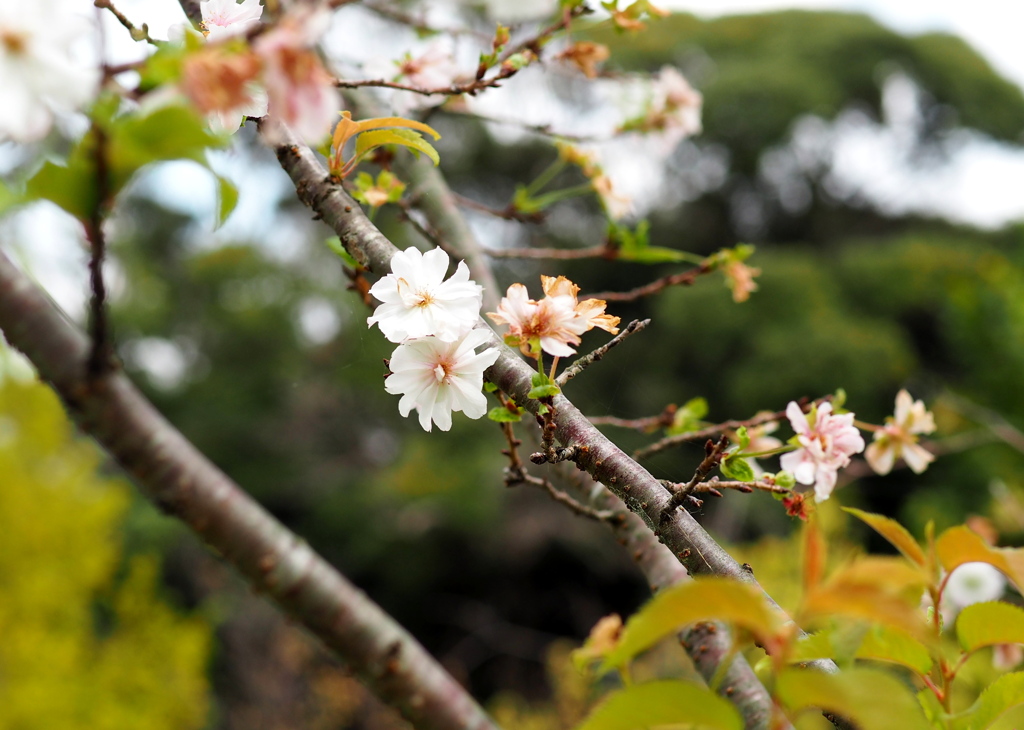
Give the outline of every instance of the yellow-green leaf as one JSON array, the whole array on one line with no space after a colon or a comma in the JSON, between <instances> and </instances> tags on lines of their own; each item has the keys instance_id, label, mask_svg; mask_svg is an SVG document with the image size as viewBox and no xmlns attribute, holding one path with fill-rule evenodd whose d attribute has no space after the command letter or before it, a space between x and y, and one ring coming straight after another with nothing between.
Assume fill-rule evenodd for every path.
<instances>
[{"instance_id":1,"label":"yellow-green leaf","mask_svg":"<svg viewBox=\"0 0 1024 730\"><path fill-rule=\"evenodd\" d=\"M845 507L841 509L860 519L866 523L881 535L895 547L909 560L923 567L927 562L924 552L918 543L906 529L896 521L884 516L867 512L858 509Z\"/></svg>"},{"instance_id":2,"label":"yellow-green leaf","mask_svg":"<svg viewBox=\"0 0 1024 730\"><path fill-rule=\"evenodd\" d=\"M218 188L218 219L217 226L222 226L235 208L237 204L239 196L237 188L227 179L217 174Z\"/></svg>"},{"instance_id":3,"label":"yellow-green leaf","mask_svg":"<svg viewBox=\"0 0 1024 730\"><path fill-rule=\"evenodd\" d=\"M437 165L440 157L434 147L417 132L403 129L383 129L364 132L356 138L355 159L361 159L371 151L381 146L393 144L404 146L418 153L423 153Z\"/></svg>"},{"instance_id":4,"label":"yellow-green leaf","mask_svg":"<svg viewBox=\"0 0 1024 730\"><path fill-rule=\"evenodd\" d=\"M932 669L933 661L927 647L906 632L890 627L880 625L872 627L866 634L856 654L858 658L886 661L902 665L922 675L926 674Z\"/></svg>"},{"instance_id":5,"label":"yellow-green leaf","mask_svg":"<svg viewBox=\"0 0 1024 730\"><path fill-rule=\"evenodd\" d=\"M956 633L961 646L967 652L972 652L982 647L1003 644L1024 643L1024 609L1004 602L993 601L970 605L963 609L957 618L956 625Z\"/></svg>"},{"instance_id":6,"label":"yellow-green leaf","mask_svg":"<svg viewBox=\"0 0 1024 730\"><path fill-rule=\"evenodd\" d=\"M918 702L906 684L882 671L858 668L834 674L826 674L815 671L791 668L783 671L777 679L775 691L780 702L792 713L808 708L825 710L849 719L861 728L873 730L929 730L930 725L926 720Z\"/></svg>"},{"instance_id":7,"label":"yellow-green leaf","mask_svg":"<svg viewBox=\"0 0 1024 730\"><path fill-rule=\"evenodd\" d=\"M1004 675L991 684L968 710L954 717L952 725L953 730L983 730L991 726L1002 714L1015 707L1024 703L1024 671Z\"/></svg>"},{"instance_id":8,"label":"yellow-green leaf","mask_svg":"<svg viewBox=\"0 0 1024 730\"><path fill-rule=\"evenodd\" d=\"M634 657L661 639L694 622L713 620L726 622L746 629L764 642L777 634L781 624L779 615L768 606L762 593L755 587L733 580L717 577L702 577L670 587L660 593L629 619L615 648L606 655L601 672L623 666Z\"/></svg>"},{"instance_id":9,"label":"yellow-green leaf","mask_svg":"<svg viewBox=\"0 0 1024 730\"><path fill-rule=\"evenodd\" d=\"M1024 591L1024 549L1001 549L991 547L978 535L965 526L958 526L946 530L936 539L935 546L937 556L941 565L947 572L951 572L960 565L971 562L986 562L1003 572L1016 586L1020 590Z\"/></svg>"},{"instance_id":10,"label":"yellow-green leaf","mask_svg":"<svg viewBox=\"0 0 1024 730\"><path fill-rule=\"evenodd\" d=\"M590 716L575 730L642 730L649 727L670 725L713 730L743 730L743 721L738 712L729 702L703 687L686 682L665 680L636 685L614 693L594 709Z\"/></svg>"},{"instance_id":11,"label":"yellow-green leaf","mask_svg":"<svg viewBox=\"0 0 1024 730\"><path fill-rule=\"evenodd\" d=\"M933 661L926 646L904 631L881 625L877 625L854 631L844 628L820 631L800 638L796 643L789 657L790 663L801 663L818 659L831 658L840 663L843 656L856 658L890 662L904 666L922 675L931 669ZM852 647L846 646L852 638L857 644Z\"/></svg>"}]
</instances>

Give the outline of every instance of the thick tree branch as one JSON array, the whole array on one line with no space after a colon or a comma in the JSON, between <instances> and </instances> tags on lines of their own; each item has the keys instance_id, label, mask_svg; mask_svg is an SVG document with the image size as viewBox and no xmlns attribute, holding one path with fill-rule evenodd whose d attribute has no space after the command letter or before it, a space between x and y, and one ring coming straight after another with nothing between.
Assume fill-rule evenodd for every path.
<instances>
[{"instance_id":1,"label":"thick tree branch","mask_svg":"<svg viewBox=\"0 0 1024 730\"><path fill-rule=\"evenodd\" d=\"M555 468L557 477L566 490L592 509L615 516L604 521L610 526L619 542L630 555L647 580L652 594L691 578L667 548L658 541L640 518L627 510L622 501L602 485L577 472L573 473L570 465L562 464ZM721 679L718 691L735 705L744 718L744 730L767 730L771 719L773 703L770 696L743 656L736 654ZM681 635L681 642L699 672L709 683L719 672L719 667L732 653L732 637L724 625L716 623L703 623L690 628ZM792 727L787 724L778 729L783 730Z\"/></svg>"},{"instance_id":2,"label":"thick tree branch","mask_svg":"<svg viewBox=\"0 0 1024 730\"><path fill-rule=\"evenodd\" d=\"M91 380L85 375L90 343L38 287L0 253L0 327L9 343L24 353L62 398L82 430L94 437L129 474L147 497L168 513L182 520L247 579L254 589L266 595L346 661L369 687L417 726L434 730L497 730L493 723L463 688L398 624L334 569L309 546L278 522L200 453L154 409L123 374L109 371ZM372 237L364 229L359 242L374 251Z\"/></svg>"}]
</instances>

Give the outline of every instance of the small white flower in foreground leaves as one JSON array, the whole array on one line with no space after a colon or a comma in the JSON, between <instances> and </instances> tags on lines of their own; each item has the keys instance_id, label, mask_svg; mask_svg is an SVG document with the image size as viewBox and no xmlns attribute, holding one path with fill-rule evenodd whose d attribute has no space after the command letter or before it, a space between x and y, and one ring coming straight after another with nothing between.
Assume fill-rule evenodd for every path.
<instances>
[{"instance_id":1,"label":"small white flower in foreground leaves","mask_svg":"<svg viewBox=\"0 0 1024 730\"><path fill-rule=\"evenodd\" d=\"M935 430L934 418L921 400L913 401L907 390L903 389L896 396L894 417L886 418L886 426L874 433L874 440L865 453L865 458L876 473L883 475L890 472L896 460L901 456L909 467L917 474L923 473L934 459L934 455L918 444L918 434L929 434Z\"/></svg>"},{"instance_id":2,"label":"small white flower in foreground leaves","mask_svg":"<svg viewBox=\"0 0 1024 730\"><path fill-rule=\"evenodd\" d=\"M954 569L947 579L942 602L957 611L967 606L977 603L996 600L1002 597L1007 585L1006 577L996 567L984 562L970 562L961 565Z\"/></svg>"},{"instance_id":3,"label":"small white flower in foreground leaves","mask_svg":"<svg viewBox=\"0 0 1024 730\"><path fill-rule=\"evenodd\" d=\"M415 248L411 247L394 255L390 263L392 272L374 284L368 292L382 302L367 321L368 327L377 324L387 340L398 343L413 338L433 336L444 342L453 342L470 330L477 323L482 302L482 287L471 280L466 262L460 262L455 272L448 280L444 280L449 264L449 257L442 249L436 248L424 254Z\"/></svg>"},{"instance_id":4,"label":"small white flower in foreground leaves","mask_svg":"<svg viewBox=\"0 0 1024 730\"><path fill-rule=\"evenodd\" d=\"M444 342L433 336L411 340L399 346L392 355L389 366L393 373L384 381L387 393L403 395L398 405L401 415L407 416L415 407L422 427L429 432L433 422L444 432L451 428L453 411L462 411L471 419L481 418L487 411L486 397L482 391L484 370L495 362L499 355L498 349L488 348L477 355L475 348L486 343L492 337L489 330L481 328L472 330L454 342Z\"/></svg>"},{"instance_id":5,"label":"small white flower in foreground leaves","mask_svg":"<svg viewBox=\"0 0 1024 730\"><path fill-rule=\"evenodd\" d=\"M831 403L824 403L810 412L810 421L795 402L790 402L786 410L786 414L796 434L796 440L801 447L795 451L784 454L780 459L782 468L793 473L797 481L803 484L813 484L817 501L826 501L836 485L838 469L849 465L851 455L863 451L865 444L858 430L853 424L854 414L833 415Z\"/></svg>"},{"instance_id":6,"label":"small white flower in foreground leaves","mask_svg":"<svg viewBox=\"0 0 1024 730\"><path fill-rule=\"evenodd\" d=\"M0 141L8 138L23 143L42 139L52 126L54 112L73 111L87 104L95 95L100 77L98 66L73 56L79 42L94 29L88 18L78 13L84 3L61 0L34 0L30 2L5 1L0 3L0 93L4 102L0 105Z\"/></svg>"},{"instance_id":7,"label":"small white flower in foreground leaves","mask_svg":"<svg viewBox=\"0 0 1024 730\"><path fill-rule=\"evenodd\" d=\"M542 276L542 285L546 296L538 302L529 298L526 287L520 283L511 285L496 311L487 315L496 323L509 325L510 329L505 338L507 344L519 347L524 354L538 358L534 345L538 341L542 350L558 357L564 357L576 353L569 345L580 345L580 335L596 327L617 335L620 318L603 313L607 304L604 300L590 299L580 302L576 299L580 288L563 276L557 278Z\"/></svg>"},{"instance_id":8,"label":"small white flower in foreground leaves","mask_svg":"<svg viewBox=\"0 0 1024 730\"><path fill-rule=\"evenodd\" d=\"M257 27L262 16L263 8L260 4L260 0L244 0L240 5L233 0L203 0L200 4L200 8L202 19L201 25L207 37L211 41L247 33Z\"/></svg>"}]
</instances>

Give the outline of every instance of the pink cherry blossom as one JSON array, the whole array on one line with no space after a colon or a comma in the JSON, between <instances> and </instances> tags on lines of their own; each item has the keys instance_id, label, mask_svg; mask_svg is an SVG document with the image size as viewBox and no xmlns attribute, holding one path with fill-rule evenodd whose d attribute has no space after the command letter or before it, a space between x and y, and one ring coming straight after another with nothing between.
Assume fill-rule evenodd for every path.
<instances>
[{"instance_id":1,"label":"pink cherry blossom","mask_svg":"<svg viewBox=\"0 0 1024 730\"><path fill-rule=\"evenodd\" d=\"M795 432L800 448L783 455L780 460L782 468L793 473L797 481L803 484L814 485L815 495L818 501L828 500L836 484L838 470L849 464L851 455L863 451L865 444L858 430L853 424L854 414L833 415L831 403L824 403L811 411L812 423L795 402L790 402L786 410L786 414Z\"/></svg>"},{"instance_id":2,"label":"pink cherry blossom","mask_svg":"<svg viewBox=\"0 0 1024 730\"><path fill-rule=\"evenodd\" d=\"M420 425L429 432L433 423L445 432L451 428L453 411L461 411L474 420L487 412L487 402L482 390L484 370L495 362L499 355L497 348L489 348L478 354L474 350L489 341L493 334L484 327L470 331L454 342L443 342L435 337L416 338L398 346L390 360L391 374L384 383L387 393L403 395L398 405L401 415L408 416L413 409L417 409Z\"/></svg>"},{"instance_id":3,"label":"pink cherry blossom","mask_svg":"<svg viewBox=\"0 0 1024 730\"><path fill-rule=\"evenodd\" d=\"M286 17L272 30L259 37L254 45L254 49L264 63L263 81L267 91L269 115L273 121L283 123L309 144L317 144L323 141L336 121L342 105L341 98L331 78L311 48L323 29L326 17L314 11L306 12L298 11Z\"/></svg>"},{"instance_id":4,"label":"pink cherry blossom","mask_svg":"<svg viewBox=\"0 0 1024 730\"><path fill-rule=\"evenodd\" d=\"M934 455L918 444L918 434L932 433L935 429L934 419L921 400L914 401L908 392L904 388L896 396L894 416L886 419L886 426L874 433L873 443L866 450L865 457L874 471L879 474L888 474L900 456L915 473L921 474L934 459Z\"/></svg>"},{"instance_id":5,"label":"pink cherry blossom","mask_svg":"<svg viewBox=\"0 0 1024 730\"><path fill-rule=\"evenodd\" d=\"M203 0L200 4L202 19L201 25L209 41L213 41L237 35L242 35L257 27L262 16L263 8L260 4L260 0L244 0L240 5L233 0Z\"/></svg>"},{"instance_id":6,"label":"pink cherry blossom","mask_svg":"<svg viewBox=\"0 0 1024 730\"><path fill-rule=\"evenodd\" d=\"M510 325L506 340L509 344L519 346L522 352L532 357L539 357L532 344L538 340L542 350L558 357L564 357L576 353L569 345L578 345L581 341L579 336L589 330L598 327L614 334L618 332L619 318L604 313L606 302L591 298L580 303L576 298L580 288L563 276L557 278L541 276L545 297L539 301L530 299L525 286L521 284L511 285L496 311L487 315L496 323Z\"/></svg>"}]
</instances>

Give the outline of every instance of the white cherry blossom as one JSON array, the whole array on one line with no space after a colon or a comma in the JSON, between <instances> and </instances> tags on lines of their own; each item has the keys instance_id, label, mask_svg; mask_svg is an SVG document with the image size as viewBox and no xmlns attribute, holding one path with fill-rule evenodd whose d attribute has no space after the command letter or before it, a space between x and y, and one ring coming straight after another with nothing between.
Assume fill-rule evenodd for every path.
<instances>
[{"instance_id":1,"label":"white cherry blossom","mask_svg":"<svg viewBox=\"0 0 1024 730\"><path fill-rule=\"evenodd\" d=\"M482 390L484 370L495 362L499 355L497 348L489 348L478 354L474 349L486 343L492 335L488 330L482 328L472 330L453 342L444 342L434 336L414 339L400 345L394 352L390 360L391 375L384 381L387 393L403 395L398 405L401 416L408 416L413 409L417 410L420 424L428 433L434 423L445 432L451 428L453 411L461 411L474 420L487 412L487 402Z\"/></svg>"},{"instance_id":2,"label":"white cherry blossom","mask_svg":"<svg viewBox=\"0 0 1024 730\"><path fill-rule=\"evenodd\" d=\"M0 106L0 141L8 138L21 143L39 140L50 131L55 113L74 111L86 105L95 95L100 77L98 65L76 55L82 40L87 38L93 28L88 18L78 12L84 3L68 0L33 0L33 2L0 2L0 92L4 101Z\"/></svg>"},{"instance_id":3,"label":"white cherry blossom","mask_svg":"<svg viewBox=\"0 0 1024 730\"><path fill-rule=\"evenodd\" d=\"M863 451L865 444L858 430L853 424L853 413L833 415L831 403L823 403L810 412L815 422L811 423L796 402L790 402L785 412L796 434L800 449L784 454L780 459L782 468L793 473L797 481L803 484L813 484L817 501L828 500L836 484L838 470L848 465L852 454Z\"/></svg>"},{"instance_id":4,"label":"white cherry blossom","mask_svg":"<svg viewBox=\"0 0 1024 730\"><path fill-rule=\"evenodd\" d=\"M413 246L394 255L391 261L392 272L375 283L368 292L382 302L367 321L368 327L377 324L388 341L399 343L408 339L433 336L444 342L454 342L478 323L483 288L469 278L469 271L464 261L460 262L454 274L448 279L444 280L449 264L449 256L439 247L423 254Z\"/></svg>"},{"instance_id":5,"label":"white cherry blossom","mask_svg":"<svg viewBox=\"0 0 1024 730\"><path fill-rule=\"evenodd\" d=\"M263 8L260 4L260 0L244 0L240 5L234 0L203 0L200 4L202 19L202 27L209 41L213 41L238 35L242 35L257 27L262 16Z\"/></svg>"}]
</instances>

